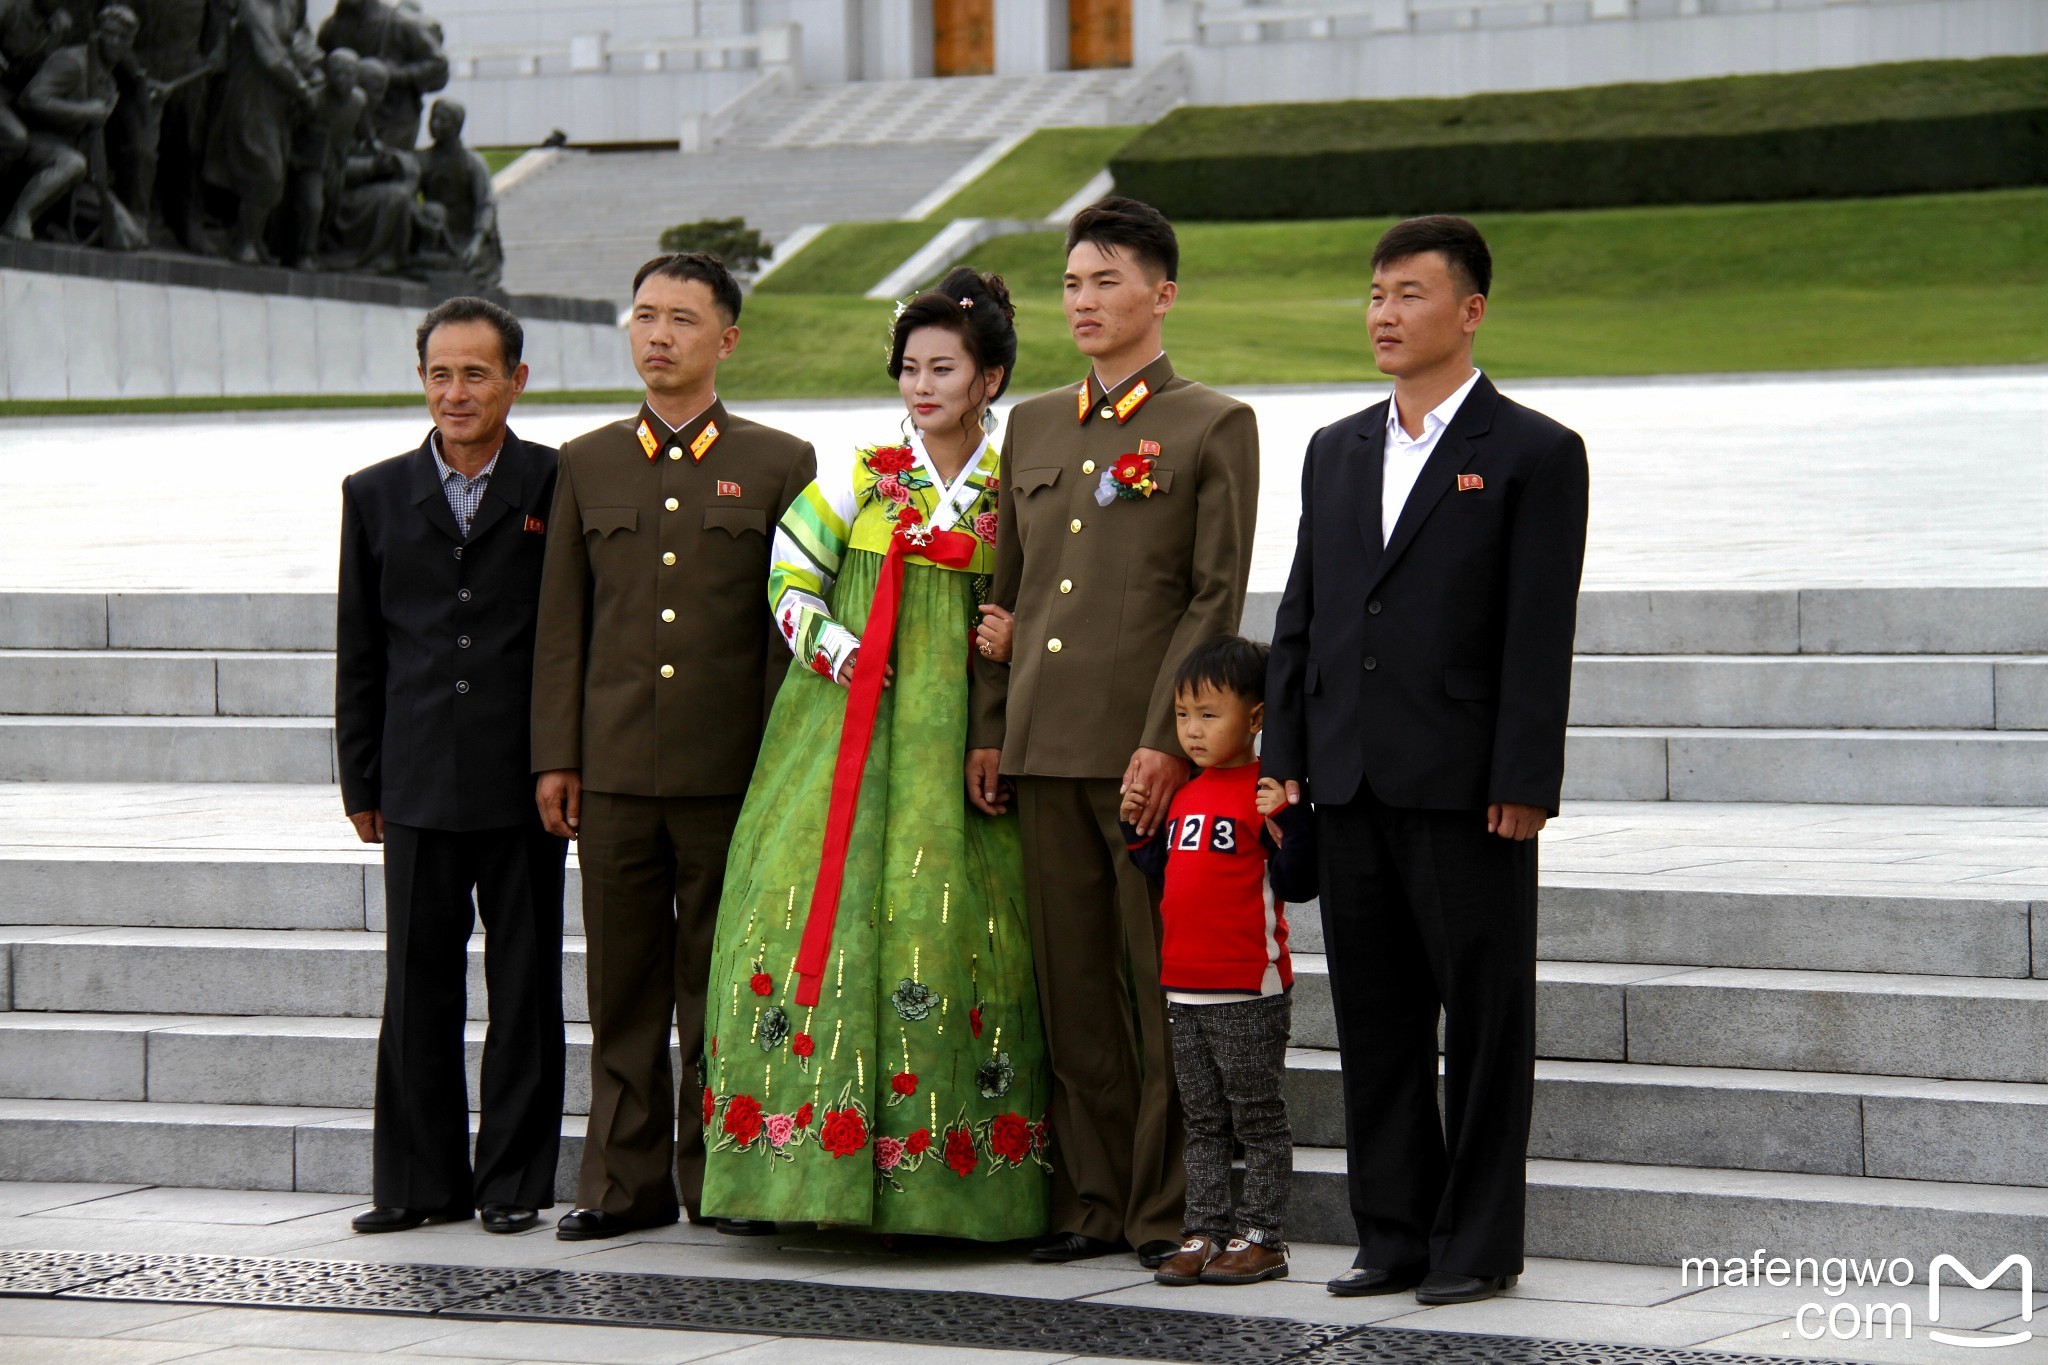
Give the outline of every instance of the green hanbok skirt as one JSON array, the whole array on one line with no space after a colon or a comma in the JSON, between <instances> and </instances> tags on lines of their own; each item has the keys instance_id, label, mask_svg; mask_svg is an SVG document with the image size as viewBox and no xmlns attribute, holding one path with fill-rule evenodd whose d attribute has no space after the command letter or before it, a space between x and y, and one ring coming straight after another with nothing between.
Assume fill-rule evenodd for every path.
<instances>
[{"instance_id":1,"label":"green hanbok skirt","mask_svg":"<svg viewBox=\"0 0 2048 1365\"><path fill-rule=\"evenodd\" d=\"M893 654L894 682L881 695L818 1005L798 1005L795 963L818 870L848 689L794 662L778 694L731 848L710 971L704 1109L708 1152L702 1207L707 1216L789 1221L996 1241L1037 1235L1047 1228L1046 1108L1051 1084L1042 1035L1014 814L993 819L970 808L964 794L970 636L984 579L915 560L906 564ZM834 618L858 634L864 628L883 557L849 549L830 598Z\"/></svg>"}]
</instances>

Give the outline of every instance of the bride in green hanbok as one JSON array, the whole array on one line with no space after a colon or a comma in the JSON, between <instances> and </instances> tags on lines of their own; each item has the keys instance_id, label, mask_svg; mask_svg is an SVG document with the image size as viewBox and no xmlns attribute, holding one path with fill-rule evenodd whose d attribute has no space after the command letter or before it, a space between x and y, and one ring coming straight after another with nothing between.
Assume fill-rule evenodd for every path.
<instances>
[{"instance_id":1,"label":"bride in green hanbok","mask_svg":"<svg viewBox=\"0 0 2048 1365\"><path fill-rule=\"evenodd\" d=\"M1036 1236L1047 1227L1046 1106L1049 1090L1014 819L971 810L963 787L971 649L1006 660L1009 620L985 603L997 534L998 451L985 434L989 407L1004 390L1017 354L1012 309L1002 280L961 268L897 313L888 363L909 411L907 436L820 461L820 473L779 524L768 595L778 626L793 652L732 843L711 966L703 1101L708 1151L702 1210L721 1219L792 1221L994 1241Z\"/></svg>"}]
</instances>

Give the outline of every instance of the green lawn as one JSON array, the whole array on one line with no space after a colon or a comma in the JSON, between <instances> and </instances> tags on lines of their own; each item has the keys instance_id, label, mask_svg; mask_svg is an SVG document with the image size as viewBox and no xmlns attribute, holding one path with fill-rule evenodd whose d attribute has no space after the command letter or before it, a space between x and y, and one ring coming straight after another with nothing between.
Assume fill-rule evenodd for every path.
<instances>
[{"instance_id":1,"label":"green lawn","mask_svg":"<svg viewBox=\"0 0 2048 1365\"><path fill-rule=\"evenodd\" d=\"M491 174L496 175L529 149L521 146L493 146L474 148L483 158Z\"/></svg>"},{"instance_id":2,"label":"green lawn","mask_svg":"<svg viewBox=\"0 0 2048 1365\"><path fill-rule=\"evenodd\" d=\"M1668 374L2048 362L2048 188L1892 199L1481 216L1497 262L1491 314L1479 341L1480 362L1502 377ZM1373 374L1362 334L1369 254L1384 221L1342 220L1298 223L1192 224L1183 229L1182 295L1166 331L1177 364L1208 382L1235 385L1355 381ZM894 392L882 366L892 306L845 292L763 288L746 302L741 349L722 371L720 390L735 398L843 397ZM1081 371L1060 312L1061 237L1052 231L998 239L972 253L972 265L1006 275L1019 306L1020 356L1014 390L1023 394L1071 382ZM391 399L204 399L155 402L0 404L0 415L111 410L183 411L420 401L411 394ZM838 267L871 283L918 243L931 224L849 225L835 251L848 262L864 240L880 269ZM791 286L815 280L805 254L789 267Z\"/></svg>"},{"instance_id":3,"label":"green lawn","mask_svg":"<svg viewBox=\"0 0 2048 1365\"><path fill-rule=\"evenodd\" d=\"M943 222L930 221L841 223L829 227L757 286L756 297L783 294L838 294L858 296L876 284L941 230Z\"/></svg>"},{"instance_id":4,"label":"green lawn","mask_svg":"<svg viewBox=\"0 0 2048 1365\"><path fill-rule=\"evenodd\" d=\"M1049 215L1086 184L1141 128L1134 126L1039 129L970 184L966 186L927 217L943 223L961 217L1037 220Z\"/></svg>"},{"instance_id":5,"label":"green lawn","mask_svg":"<svg viewBox=\"0 0 2048 1365\"><path fill-rule=\"evenodd\" d=\"M1479 343L1482 363L1504 376L1620 375L2048 362L2048 188L1912 198L1482 216L1497 263L1492 312ZM1168 323L1168 344L1187 369L1214 383L1346 382L1370 371L1362 333L1370 249L1386 221L1340 220L1296 223L1190 224L1181 231L1183 294ZM779 395L888 392L877 341L887 325L887 305L825 296L778 296L749 303L750 341L728 391ZM1044 232L999 239L974 251L971 264L1005 275L1020 306L1020 391L1067 383L1078 370L1059 309L1060 234ZM765 363L794 341L802 365L794 371Z\"/></svg>"}]
</instances>

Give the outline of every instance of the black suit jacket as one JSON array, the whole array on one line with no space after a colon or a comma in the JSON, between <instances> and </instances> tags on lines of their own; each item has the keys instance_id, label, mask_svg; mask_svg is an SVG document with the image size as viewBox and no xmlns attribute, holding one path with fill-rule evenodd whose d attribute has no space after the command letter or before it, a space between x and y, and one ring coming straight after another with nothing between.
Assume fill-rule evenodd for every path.
<instances>
[{"instance_id":1,"label":"black suit jacket","mask_svg":"<svg viewBox=\"0 0 2048 1365\"><path fill-rule=\"evenodd\" d=\"M336 737L344 807L350 813L376 808L392 822L434 829L471 830L525 825L537 819L529 754L529 718L539 585L557 466L556 450L508 436L465 541L449 508L429 445L358 471L343 481L336 668Z\"/></svg>"},{"instance_id":2,"label":"black suit jacket","mask_svg":"<svg viewBox=\"0 0 2048 1365\"><path fill-rule=\"evenodd\" d=\"M1326 805L1349 802L1365 787L1390 806L1427 809L1477 809L1498 801L1558 808L1577 602L1586 531L1589 478L1583 439L1557 422L1505 398L1482 375L1427 460L1384 548L1381 544L1381 500L1387 400L1324 428L1311 439L1304 462L1298 545L1276 624L1269 671L1262 770L1275 778L1305 780L1310 798ZM1460 489L1460 475L1477 477L1475 486Z\"/></svg>"}]
</instances>

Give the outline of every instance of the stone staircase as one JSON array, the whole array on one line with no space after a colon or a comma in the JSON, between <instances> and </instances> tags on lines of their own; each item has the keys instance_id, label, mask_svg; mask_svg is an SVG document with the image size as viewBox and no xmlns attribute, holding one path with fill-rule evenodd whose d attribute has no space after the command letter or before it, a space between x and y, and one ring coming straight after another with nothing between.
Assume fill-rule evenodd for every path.
<instances>
[{"instance_id":1,"label":"stone staircase","mask_svg":"<svg viewBox=\"0 0 2048 1365\"><path fill-rule=\"evenodd\" d=\"M955 139L867 146L717 148L690 154L673 151L569 152L504 195L499 215L507 253L505 288L627 302L635 269L658 252L660 234L669 226L711 218L740 217L774 243L809 223L896 219L983 151L987 140Z\"/></svg>"},{"instance_id":2,"label":"stone staircase","mask_svg":"<svg viewBox=\"0 0 2048 1365\"><path fill-rule=\"evenodd\" d=\"M1127 69L1044 73L1035 75L928 78L865 81L797 89L759 101L719 142L725 148L855 147L921 142L941 131L948 139L969 138L993 141L1036 128L1152 121L1170 108L1171 96L1156 109L1130 107L1125 93L1135 78Z\"/></svg>"},{"instance_id":3,"label":"stone staircase","mask_svg":"<svg viewBox=\"0 0 2048 1365\"><path fill-rule=\"evenodd\" d=\"M1798 592L1588 592L1582 608L1567 813L1546 837L1540 944L1537 1097L1530 1151L1532 1254L1666 1264L1683 1255L1958 1256L1978 1267L2048 1241L2048 950L2035 948L2036 920L2047 922L2048 790L2048 589L1839 589ZM381 989L381 886L374 853L349 842L330 784L331 598L315 595L0 593L0 706L0 763L0 916L0 1178L357 1192L367 1190L373 1047ZM1295 1236L1323 1242L1348 1238L1338 1077L1319 924L1311 911L1295 922L1298 980L1290 1090L1298 1146ZM572 863L565 982L571 1050L562 1189L569 1192L588 1095L582 941ZM1248 610L1247 630L1263 634L1274 604L1265 595ZM471 1011L482 1011L481 953L472 950Z\"/></svg>"}]
</instances>

